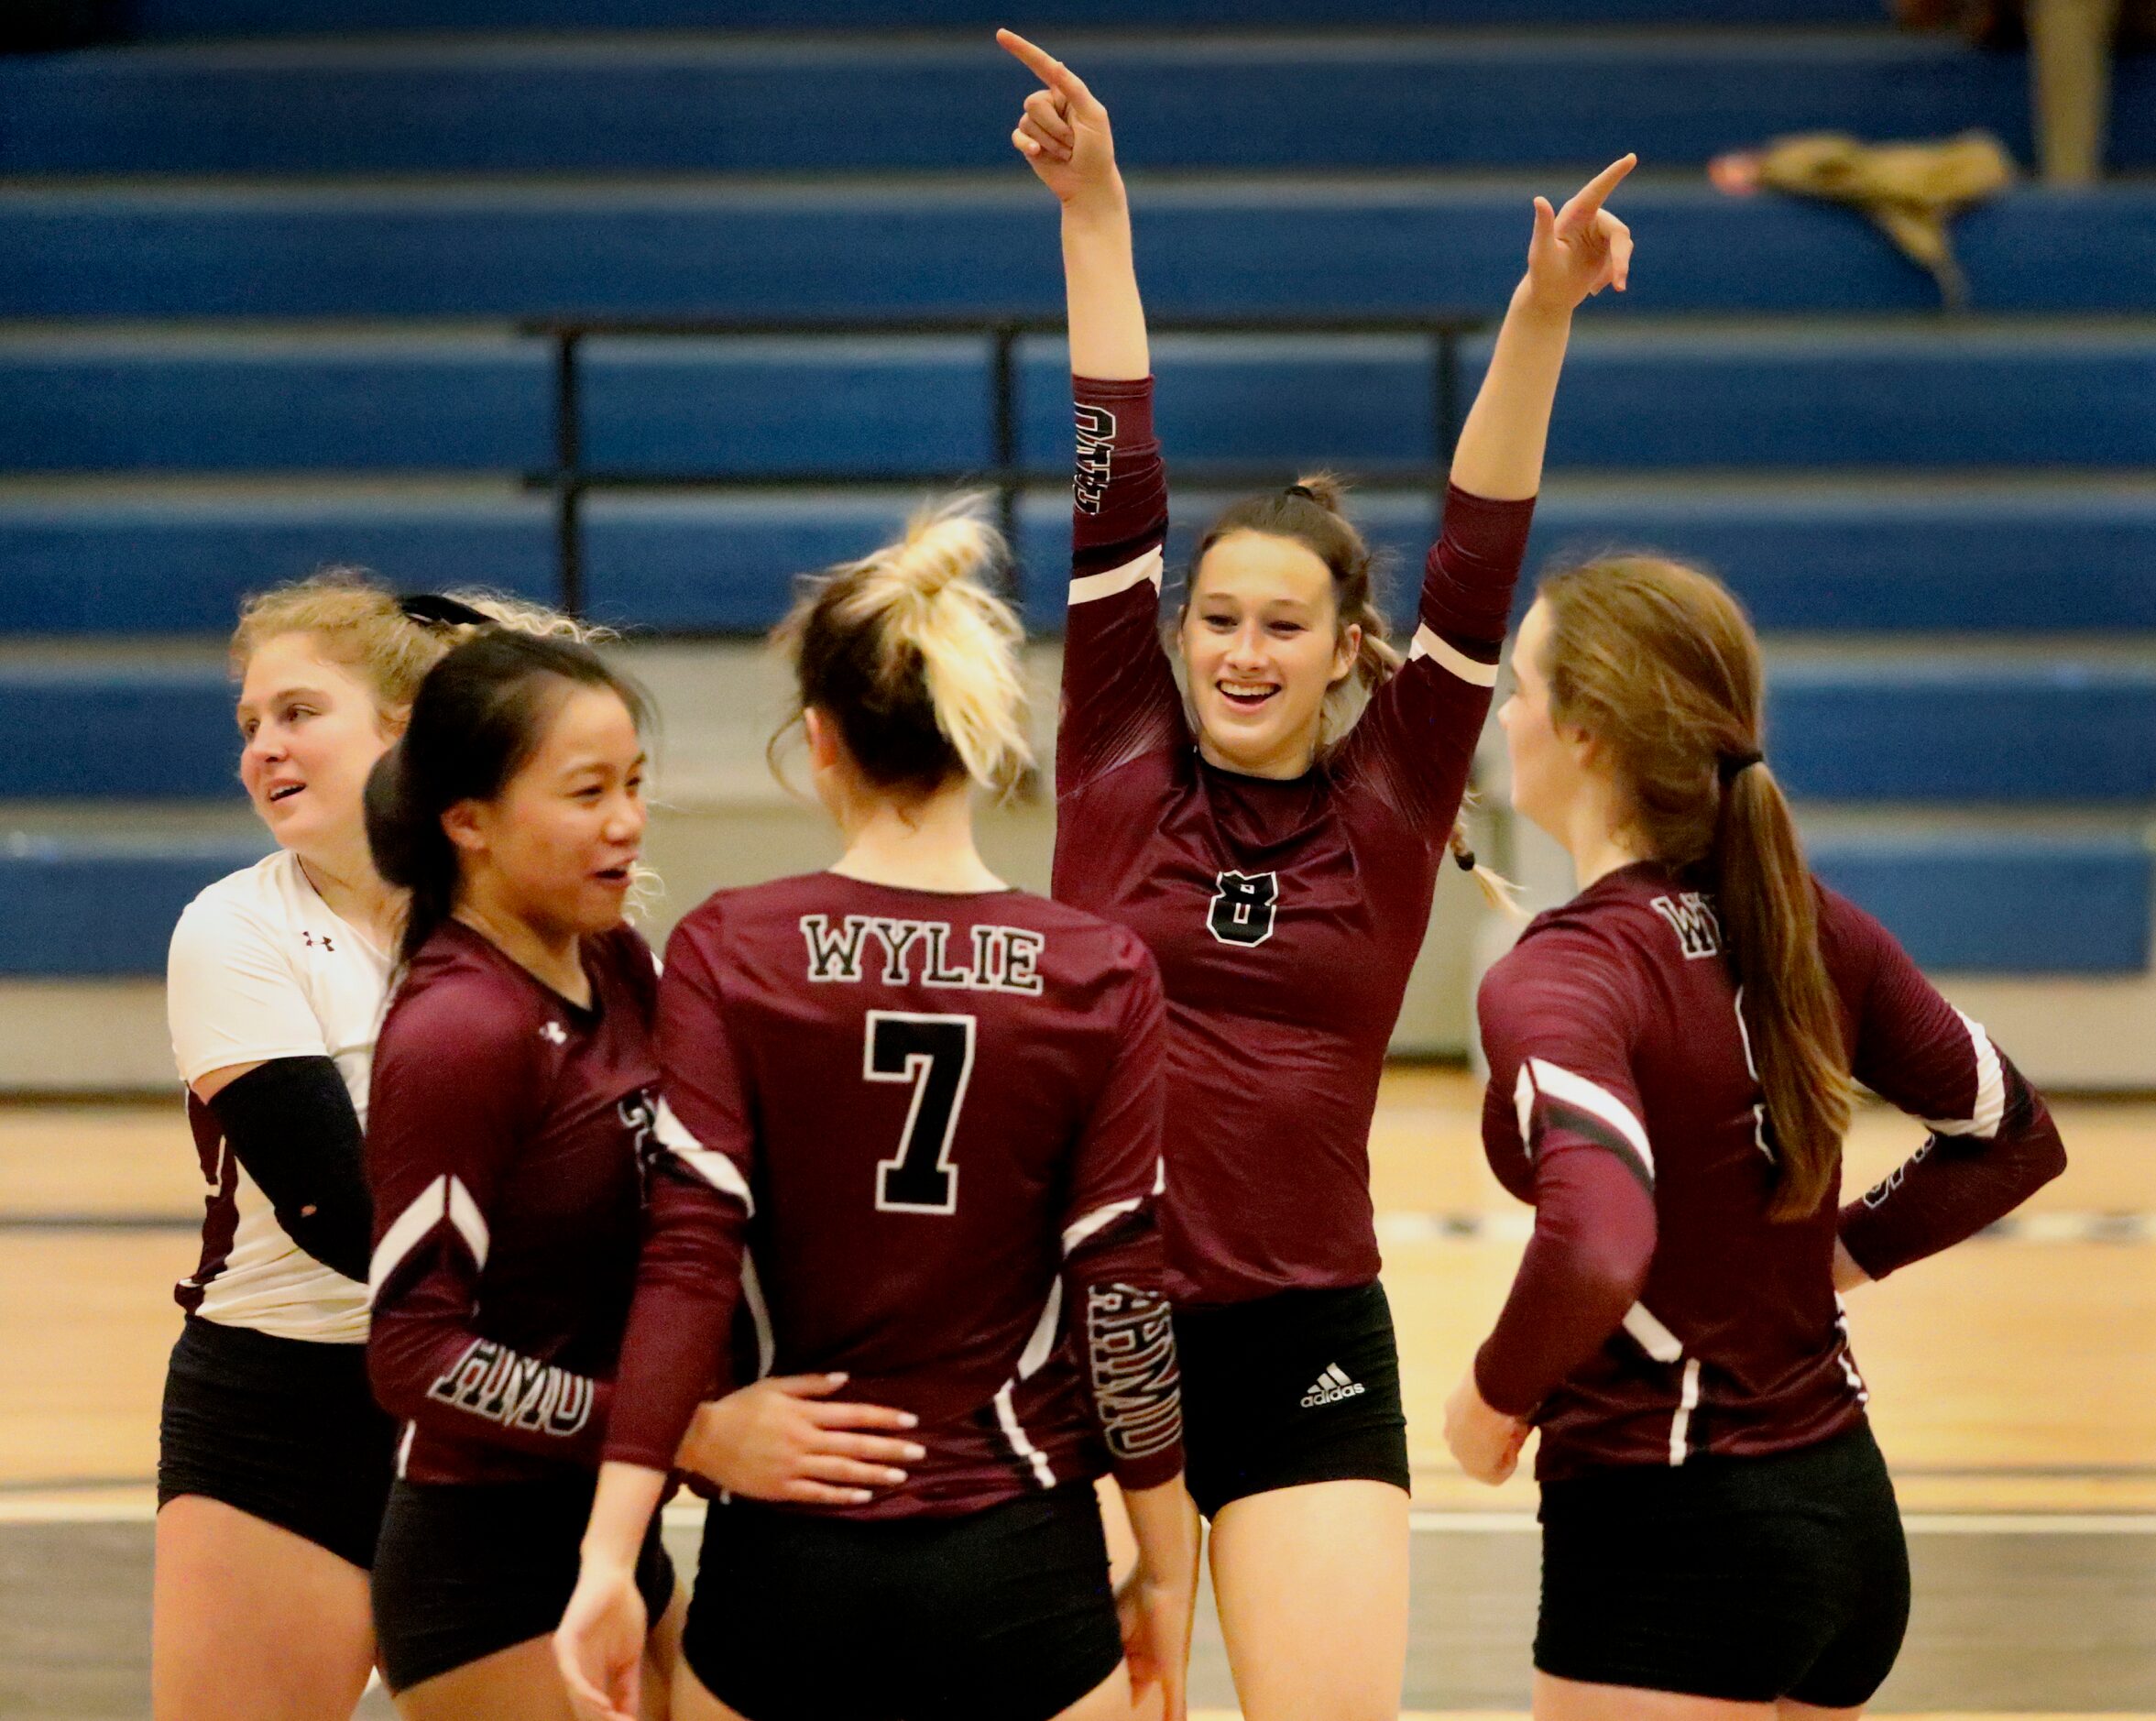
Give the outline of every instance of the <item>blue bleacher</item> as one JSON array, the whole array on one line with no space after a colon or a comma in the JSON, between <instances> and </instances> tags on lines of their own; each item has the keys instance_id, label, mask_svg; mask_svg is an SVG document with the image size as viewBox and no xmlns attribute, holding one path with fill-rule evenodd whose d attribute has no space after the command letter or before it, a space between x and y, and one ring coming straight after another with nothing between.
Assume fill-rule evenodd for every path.
<instances>
[{"instance_id":1,"label":"blue bleacher","mask_svg":"<svg viewBox=\"0 0 2156 1721\"><path fill-rule=\"evenodd\" d=\"M11 746L0 759L0 798L195 801L236 798L239 742L234 713L234 692L221 671L133 662L90 669L64 660L58 663L0 667L0 732L37 740Z\"/></svg>"},{"instance_id":2,"label":"blue bleacher","mask_svg":"<svg viewBox=\"0 0 2156 1721\"><path fill-rule=\"evenodd\" d=\"M259 335L245 340L194 336L115 336L0 342L0 467L24 471L531 470L547 467L553 459L553 364L544 345L490 336L299 339Z\"/></svg>"},{"instance_id":3,"label":"blue bleacher","mask_svg":"<svg viewBox=\"0 0 2156 1721\"><path fill-rule=\"evenodd\" d=\"M0 173L792 172L1002 170L1014 165L1007 136L1029 75L975 35L901 42L657 38L593 46L573 39L488 41L455 49L397 42L151 50L0 60ZM2017 56L1972 54L1952 37L1738 34L1548 38L1466 35L1341 36L1111 43L1082 52L1089 82L1113 108L1127 170L1325 170L1597 165L1631 149L1662 170L1789 131L1843 128L1870 137L1924 137L1985 126L2023 161L2031 155L2025 71ZM2143 110L2156 82L2129 76L2116 104L2129 158L2156 132Z\"/></svg>"},{"instance_id":4,"label":"blue bleacher","mask_svg":"<svg viewBox=\"0 0 2156 1721\"><path fill-rule=\"evenodd\" d=\"M2156 673L2069 664L2001 665L1936 658L1853 667L1779 664L1769 680L1769 748L1778 773L1798 796L1847 803L2134 803L2156 799ZM0 729L41 739L0 759L0 798L195 800L236 795L237 741L229 685L218 671L129 664L96 672L66 663L0 668ZM801 548L845 550L889 521L803 510ZM609 554L633 567L636 537L620 530ZM38 713L69 712L65 725L38 722ZM640 521L647 536L664 521ZM635 591L640 568L622 584Z\"/></svg>"},{"instance_id":5,"label":"blue bleacher","mask_svg":"<svg viewBox=\"0 0 2156 1721\"><path fill-rule=\"evenodd\" d=\"M2015 833L1954 833L1823 839L1810 845L1809 859L1822 878L1887 923L1921 967L1933 972L1973 971L2128 976L2146 971L2151 951L2151 855L2139 836L2051 837Z\"/></svg>"},{"instance_id":6,"label":"blue bleacher","mask_svg":"<svg viewBox=\"0 0 2156 1721\"><path fill-rule=\"evenodd\" d=\"M1727 579L1762 627L1774 631L2053 633L2156 629L2156 495L2145 487L2109 483L1941 488L1745 485L1687 488L1569 484L1557 480L1541 499L1528 570L1637 546L1698 560ZM411 588L476 585L552 597L553 528L550 501L539 495L454 497L331 491L278 497L111 493L86 499L0 499L0 633L221 634L246 593L341 560L383 568ZM757 633L782 613L790 578L874 548L922 494L903 486L890 490L596 495L585 506L586 599L599 619L631 628L701 633ZM1067 498L1046 490L1021 508L1022 585L1031 627L1059 631L1068 544ZM1399 622L1408 619L1433 513L1425 496L1368 490L1352 504L1364 531L1393 554L1387 606ZM1169 565L1180 570L1196 532L1223 497L1178 488Z\"/></svg>"},{"instance_id":7,"label":"blue bleacher","mask_svg":"<svg viewBox=\"0 0 2156 1721\"><path fill-rule=\"evenodd\" d=\"M2056 636L2156 629L2156 184L2129 178L2084 194L2021 188L1957 225L1978 320L1937 321L1934 287L1849 212L1771 198L1727 201L1699 183L1701 158L1785 128L1916 136L1986 124L2027 154L2023 61L1888 29L1878 0L1341 0L1319 30L1288 0L1040 0L1016 19L1072 56L1116 105L1121 152L1139 177L1140 268L1156 316L1493 314L1518 275L1531 193L1569 192L1578 169L1632 147L1648 159L1622 201L1643 258L1629 301L1589 308L1567 367L1532 558L1657 547L1716 566L1770 632L1811 637L1773 648L1769 754L1802 807L1821 873L1884 915L1926 965L2010 972L2137 974L2148 967L2152 871L2137 820L2156 799L2156 671ZM222 634L244 592L337 560L373 564L406 587L482 584L553 596L554 517L538 476L554 458L550 348L509 325L543 316L884 317L1058 313L1054 211L1004 143L1024 76L984 40L1004 14L970 0L889 5L825 0L132 0L133 49L0 60L0 633L131 641L1 660L0 721L40 741L0 758L0 799L100 802L240 806L229 688L211 658L175 667L134 642ZM850 472L848 489L595 493L582 515L583 591L598 619L663 633L752 633L784 608L788 578L883 542L931 474L992 465L986 340L898 335L678 342L593 337L579 367L583 458L620 474ZM1211 510L1205 463L1397 470L1435 454L1430 355L1413 336L1161 338L1162 430L1179 477L1174 560ZM150 814L126 840L20 828L0 850L0 972L155 972L173 913L200 884L261 852L261 839L163 838ZM1059 623L1067 502L1044 483L1019 506L1020 594L1034 626ZM1060 345L1029 338L1018 353L1021 460L1060 468L1069 432ZM1358 498L1404 620L1433 520L1427 493L1379 486ZM2122 60L2114 159L2156 167L2156 59ZM1944 633L2013 636L2010 653L1954 645ZM1928 635L1896 656L1861 640ZM1488 347L1463 345L1471 390Z\"/></svg>"},{"instance_id":8,"label":"blue bleacher","mask_svg":"<svg viewBox=\"0 0 2156 1721\"><path fill-rule=\"evenodd\" d=\"M548 502L538 497L316 496L309 498L120 494L91 498L0 498L0 634L224 635L245 595L340 563L375 566L408 590L480 586L551 601L555 597L554 529Z\"/></svg>"},{"instance_id":9,"label":"blue bleacher","mask_svg":"<svg viewBox=\"0 0 2156 1721\"><path fill-rule=\"evenodd\" d=\"M2063 662L1999 664L1964 659L1899 653L1875 663L1777 664L1769 675L1767 748L1778 778L1800 798L1845 803L1882 801L1945 806L1989 802L2041 802L2129 805L2156 802L2156 670Z\"/></svg>"},{"instance_id":10,"label":"blue bleacher","mask_svg":"<svg viewBox=\"0 0 2156 1721\"><path fill-rule=\"evenodd\" d=\"M164 953L181 909L207 884L268 852L268 839L263 835L224 839L96 839L77 838L0 840L0 977L118 977L162 973Z\"/></svg>"},{"instance_id":11,"label":"blue bleacher","mask_svg":"<svg viewBox=\"0 0 2156 1721\"><path fill-rule=\"evenodd\" d=\"M743 30L886 29L894 22L888 0L728 0L722 10L706 0L135 0L129 11L129 33L145 38L327 34L380 31L700 30L721 27ZM1700 25L1877 25L1881 14L1876 0L1330 0L1323 17L1333 27L1457 26ZM910 0L903 21L912 29L1178 28L1299 27L1313 21L1308 0L1031 0L1015 7L981 0Z\"/></svg>"},{"instance_id":12,"label":"blue bleacher","mask_svg":"<svg viewBox=\"0 0 2156 1721\"><path fill-rule=\"evenodd\" d=\"M1554 484L1538 506L1529 568L1642 546L1702 563L1731 584L1761 630L1786 632L2059 633L2156 630L2156 492L2144 483L1828 488L1760 484L1662 487L1566 485Z\"/></svg>"},{"instance_id":13,"label":"blue bleacher","mask_svg":"<svg viewBox=\"0 0 2156 1721\"><path fill-rule=\"evenodd\" d=\"M0 188L0 317L389 317L641 314L858 316L1060 311L1054 206L1015 165L1001 183L929 189L907 199L845 185L538 187ZM1140 212L1145 286L1155 315L1422 313L1451 306L1484 312L1503 305L1522 267L1531 191L1566 191L1555 181L1508 187L1365 181L1231 190L1196 184L1154 189ZM1628 192L1624 208L1642 247L1627 312L1931 311L1936 288L1850 212L1770 198L1735 203L1705 188L1648 182ZM2156 188L2129 181L2085 193L2021 190L1966 216L1958 237L1976 308L1990 311L2138 311L2156 273Z\"/></svg>"},{"instance_id":14,"label":"blue bleacher","mask_svg":"<svg viewBox=\"0 0 2156 1721\"><path fill-rule=\"evenodd\" d=\"M1902 330L1745 335L1624 331L1604 325L1574 343L1549 451L1550 469L2129 467L2156 464L2156 336L2145 333ZM489 335L406 337L236 334L0 340L0 466L21 471L543 471L553 461L553 356L543 341ZM579 358L584 461L595 471L648 475L843 472L900 479L992 465L990 346L986 338L879 336L716 340L593 339ZM1436 383L1428 342L1417 336L1159 337L1155 341L1162 434L1174 461L1343 465L1351 470L1428 465L1436 458ZM1067 363L1061 340L1025 340L1018 349L1020 461L1043 473L1060 468L1068 449ZM1464 344L1463 395L1478 385L1491 343L1485 335Z\"/></svg>"}]
</instances>

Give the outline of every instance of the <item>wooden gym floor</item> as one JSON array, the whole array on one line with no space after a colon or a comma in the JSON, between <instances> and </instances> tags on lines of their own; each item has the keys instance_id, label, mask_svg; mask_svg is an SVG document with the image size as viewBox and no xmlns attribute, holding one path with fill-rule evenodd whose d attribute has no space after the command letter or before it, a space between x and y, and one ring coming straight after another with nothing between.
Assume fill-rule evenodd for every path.
<instances>
[{"instance_id":1,"label":"wooden gym floor","mask_svg":"<svg viewBox=\"0 0 2156 1721\"><path fill-rule=\"evenodd\" d=\"M2002 1236L1983 1238L1851 1299L1856 1352L1910 1529L1917 1592L1910 1641L1877 1714L2156 1716L2156 1103L2076 1102L2058 1107L2072 1166ZM169 1288L192 1263L201 1191L178 1102L158 1106L0 1105L0 1717L117 1717L147 1715L147 1614L157 1405L164 1359L180 1321ZM1389 1076L1372 1146L1389 1288L1399 1326L1416 1473L1415 1617L1406 1705L1410 1714L1512 1715L1525 1708L1537 1558L1530 1482L1487 1491L1458 1475L1439 1441L1440 1406L1503 1299L1527 1222L1485 1171L1475 1137L1477 1089L1458 1072L1403 1069ZM1866 1113L1850 1145L1851 1179L1868 1181L1908 1153L1921 1132L1889 1112ZM1217 1636L1205 1635L1196 1659L1194 1699L1232 1704ZM694 1525L674 1530L683 1553L693 1552Z\"/></svg>"}]
</instances>

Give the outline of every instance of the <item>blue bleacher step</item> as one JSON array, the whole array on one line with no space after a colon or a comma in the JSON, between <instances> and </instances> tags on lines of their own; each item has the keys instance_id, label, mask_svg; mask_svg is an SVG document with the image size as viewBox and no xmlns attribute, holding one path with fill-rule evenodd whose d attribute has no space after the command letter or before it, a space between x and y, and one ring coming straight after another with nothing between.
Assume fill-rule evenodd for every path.
<instances>
[{"instance_id":1,"label":"blue bleacher step","mask_svg":"<svg viewBox=\"0 0 2156 1721\"><path fill-rule=\"evenodd\" d=\"M1820 877L1880 918L1926 971L1941 974L2128 976L2145 973L2151 960L2151 854L2145 832L2052 834L2019 828L1942 829L1932 821L1912 821L1905 827L1859 834L1821 833L1808 839L1809 860Z\"/></svg>"},{"instance_id":2,"label":"blue bleacher step","mask_svg":"<svg viewBox=\"0 0 2156 1721\"><path fill-rule=\"evenodd\" d=\"M2146 970L2150 943L2151 857L2145 838L2129 832L2032 833L2025 829L1948 829L1913 825L1855 835L1822 832L1810 837L1809 856L1822 878L1884 919L1927 970L2006 974L2129 974ZM205 885L268 851L267 836L237 830L227 836L57 834L0 825L0 977L155 975L161 972L171 928L181 908Z\"/></svg>"},{"instance_id":3,"label":"blue bleacher step","mask_svg":"<svg viewBox=\"0 0 2156 1721\"><path fill-rule=\"evenodd\" d=\"M2113 662L1995 663L1937 652L1874 662L1775 663L1769 674L1768 745L1778 776L1795 796L1827 802L2135 805L2156 800L2156 669ZM0 732L41 737L0 757L0 799L234 801L239 795L232 690L220 666L69 653L56 659L0 664Z\"/></svg>"},{"instance_id":4,"label":"blue bleacher step","mask_svg":"<svg viewBox=\"0 0 2156 1721\"><path fill-rule=\"evenodd\" d=\"M1540 501L1520 608L1543 567L1617 549L1654 550L1702 563L1731 584L1763 629L1785 633L2091 633L2156 630L2156 488L2132 482L1814 484L1710 483L1677 477L1626 484L1552 481ZM0 632L55 635L223 635L246 594L342 562L371 566L401 589L487 586L548 601L556 597L555 526L548 498L515 490L89 484L0 491ZM925 491L901 485L872 489L600 494L586 500L582 537L588 603L598 619L631 628L682 633L761 633L785 611L794 575L860 555L890 538ZM1363 489L1352 497L1352 512L1393 564L1381 585L1395 623L1407 624L1435 519L1425 493ZM1033 630L1060 631L1069 554L1068 492L1042 488L1019 508L1020 588ZM1168 558L1178 578L1197 533L1228 497L1178 484Z\"/></svg>"},{"instance_id":5,"label":"blue bleacher step","mask_svg":"<svg viewBox=\"0 0 2156 1721\"><path fill-rule=\"evenodd\" d=\"M0 174L750 173L945 171L1010 167L1009 130L1030 79L982 34L925 39L651 38L145 49L0 60ZM1893 35L1663 34L1357 36L1332 31L1280 38L1083 38L1060 45L1115 114L1119 159L1127 170L1387 170L1599 165L1630 149L1664 170L1794 130L1844 129L1873 137L1928 137L1986 126L2024 161L2031 155L2026 71L2019 56L1975 53L1956 37ZM2114 100L2115 165L2145 166L2156 146L2156 78L2127 60Z\"/></svg>"},{"instance_id":6,"label":"blue bleacher step","mask_svg":"<svg viewBox=\"0 0 2156 1721\"><path fill-rule=\"evenodd\" d=\"M1833 323L1781 330L1628 329L1612 322L1589 322L1570 344L1548 454L1550 469L1811 468L2156 466L2156 323L2100 330L1925 324L1888 329ZM1428 342L1409 336L1160 337L1154 345L1158 427L1168 458L1382 465L1431 462L1438 386ZM1069 444L1067 349L1058 339L1021 344L1022 459L1039 465L1059 458ZM1463 342L1460 411L1479 388L1493 342L1487 334Z\"/></svg>"},{"instance_id":7,"label":"blue bleacher step","mask_svg":"<svg viewBox=\"0 0 2156 1721\"><path fill-rule=\"evenodd\" d=\"M139 836L56 834L12 823L0 808L0 976L89 978L162 974L172 928L184 906L206 885L270 851L267 834L236 830L231 835L160 834Z\"/></svg>"},{"instance_id":8,"label":"blue bleacher step","mask_svg":"<svg viewBox=\"0 0 2156 1721\"><path fill-rule=\"evenodd\" d=\"M1866 661L1769 663L1766 745L1778 780L1796 797L1827 802L2090 804L2156 803L2156 667L2109 661L1993 662L1949 652L1898 653Z\"/></svg>"},{"instance_id":9,"label":"blue bleacher step","mask_svg":"<svg viewBox=\"0 0 2156 1721\"><path fill-rule=\"evenodd\" d=\"M1841 326L1767 333L1588 326L1574 342L1549 444L1552 470L2156 466L2156 322L2104 330ZM0 468L27 472L543 471L554 461L553 355L538 337L235 333L0 336ZM979 469L993 464L992 348L987 335L589 340L578 356L582 461L599 473L746 477L814 474L900 480ZM1411 335L1158 337L1159 427L1172 463L1320 464L1366 471L1427 466L1437 458L1438 379L1428 341ZM1067 358L1059 338L1019 343L1019 460L1053 472L1069 457ZM1491 345L1485 334L1463 344L1460 401L1478 388Z\"/></svg>"},{"instance_id":10,"label":"blue bleacher step","mask_svg":"<svg viewBox=\"0 0 2156 1721\"><path fill-rule=\"evenodd\" d=\"M298 491L225 486L71 486L0 492L0 633L50 635L226 635L245 596L335 565L367 565L400 590L485 587L551 602L557 597L554 522L546 499L498 487L473 490L407 486L383 489L317 486Z\"/></svg>"},{"instance_id":11,"label":"blue bleacher step","mask_svg":"<svg viewBox=\"0 0 2156 1721\"><path fill-rule=\"evenodd\" d=\"M888 0L730 0L721 8L706 0L136 0L127 14L129 33L147 38L346 34L369 31L707 30L717 27L743 30L890 29L897 19ZM1877 25L1882 14L1873 0L1330 0L1323 17L1335 27L1714 24L1776 25ZM1034 0L1014 6L990 0L911 0L902 17L907 28L990 30L1005 24L1023 30L1122 27L1226 29L1308 26L1313 16L1307 0Z\"/></svg>"},{"instance_id":12,"label":"blue bleacher step","mask_svg":"<svg viewBox=\"0 0 2156 1721\"><path fill-rule=\"evenodd\" d=\"M757 315L1060 314L1062 297L1054 203L1018 164L993 178L889 182L387 186L24 187L0 189L0 317ZM1524 267L1532 192L1570 190L1558 175L1503 184L1353 180L1198 182L1137 187L1139 242L1149 305L1156 315L1425 314L1435 309L1501 310ZM1827 312L1931 310L1938 303L1934 285L1850 211L1776 199L1729 200L1701 185L1652 182L1628 188L1622 206L1640 245L1625 315L1658 311ZM2156 308L2156 186L2127 180L2087 192L2019 190L1964 218L1956 240L1979 311L2137 312Z\"/></svg>"},{"instance_id":13,"label":"blue bleacher step","mask_svg":"<svg viewBox=\"0 0 2156 1721\"><path fill-rule=\"evenodd\" d=\"M307 334L276 330L242 334L40 333L0 337L0 469L34 472L163 470L241 473L288 470L534 471L553 462L553 367L545 344L491 334Z\"/></svg>"}]
</instances>

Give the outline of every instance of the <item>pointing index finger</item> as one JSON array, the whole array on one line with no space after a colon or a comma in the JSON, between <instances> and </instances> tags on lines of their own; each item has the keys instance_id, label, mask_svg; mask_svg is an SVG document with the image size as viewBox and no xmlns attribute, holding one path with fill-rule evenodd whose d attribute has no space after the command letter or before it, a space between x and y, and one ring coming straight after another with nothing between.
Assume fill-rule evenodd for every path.
<instances>
[{"instance_id":1,"label":"pointing index finger","mask_svg":"<svg viewBox=\"0 0 2156 1721\"><path fill-rule=\"evenodd\" d=\"M1067 98L1080 101L1089 100L1090 93L1082 81L1065 65L1035 44L1010 29L998 29L996 38L999 44L1028 68L1043 83Z\"/></svg>"},{"instance_id":2,"label":"pointing index finger","mask_svg":"<svg viewBox=\"0 0 2156 1721\"><path fill-rule=\"evenodd\" d=\"M1637 165L1637 155L1629 153L1601 171L1570 201L1563 211L1560 221L1570 229L1574 229L1591 221L1614 189Z\"/></svg>"}]
</instances>

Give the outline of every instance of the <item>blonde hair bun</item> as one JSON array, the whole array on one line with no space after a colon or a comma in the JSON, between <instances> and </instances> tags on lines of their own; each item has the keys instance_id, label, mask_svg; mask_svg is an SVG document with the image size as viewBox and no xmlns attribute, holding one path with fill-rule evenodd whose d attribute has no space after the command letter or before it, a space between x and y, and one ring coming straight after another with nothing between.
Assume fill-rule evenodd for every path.
<instances>
[{"instance_id":1,"label":"blonde hair bun","mask_svg":"<svg viewBox=\"0 0 2156 1721\"><path fill-rule=\"evenodd\" d=\"M953 765L980 785L1001 794L1018 785L1033 763L1019 652L1024 633L1015 612L987 581L1006 557L1004 540L987 519L988 497L968 492L917 510L900 540L815 580L777 636L793 655L803 703L832 709L856 760L875 780L895 788L934 789ZM858 679L844 665L858 656L867 668Z\"/></svg>"}]
</instances>

